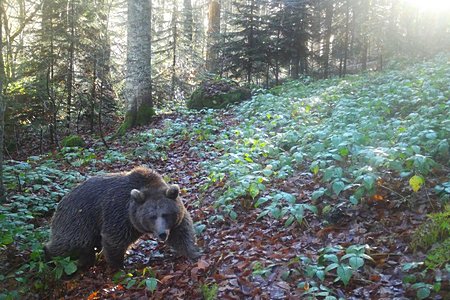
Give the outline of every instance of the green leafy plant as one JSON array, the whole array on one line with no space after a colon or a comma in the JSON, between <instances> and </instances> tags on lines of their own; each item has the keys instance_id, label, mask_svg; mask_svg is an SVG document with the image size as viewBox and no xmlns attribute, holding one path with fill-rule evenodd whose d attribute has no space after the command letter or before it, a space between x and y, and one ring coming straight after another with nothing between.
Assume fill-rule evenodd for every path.
<instances>
[{"instance_id":1,"label":"green leafy plant","mask_svg":"<svg viewBox=\"0 0 450 300\"><path fill-rule=\"evenodd\" d=\"M444 84L437 86L425 85L429 90L424 89L424 82L442 82L449 72L444 57L437 57L433 62L420 64L401 71L390 71L372 76L348 76L345 80L333 79L314 82L310 80L289 82L266 93L257 94L250 100L233 109L240 122L219 134L210 134L218 131L210 130L211 122L208 115L196 130L200 141L213 140L219 155L215 159L202 165L209 174L209 181L204 188L213 185L222 187L216 198L216 209L236 219L236 204L244 198L257 202L260 196L273 213L264 210L267 216L277 218L286 215L282 213L284 205L271 195L264 195L266 189L274 180L283 179L297 171L309 168L320 187L311 195L314 201L325 201L329 198L349 202L355 205L383 192L397 190L402 187L405 192L418 193L429 188L427 184L433 175L431 171L444 168L449 156L447 121L445 112L449 109L450 103L446 101ZM444 201L449 198L445 182L435 188ZM398 192L395 196L400 203L409 198ZM291 206L288 210L292 212L301 210ZM415 94L423 96L423 101L419 101ZM387 186L386 182L396 187Z\"/></svg>"},{"instance_id":2,"label":"green leafy plant","mask_svg":"<svg viewBox=\"0 0 450 300\"><path fill-rule=\"evenodd\" d=\"M426 267L432 270L440 269L441 268L445 266L443 265L450 263L450 238L447 238L436 246L436 247L432 249L427 252L427 256L425 262Z\"/></svg>"},{"instance_id":3,"label":"green leafy plant","mask_svg":"<svg viewBox=\"0 0 450 300\"><path fill-rule=\"evenodd\" d=\"M281 219L286 216L285 226L289 226L295 221L299 224L301 224L303 220L305 215L305 211L308 210L316 214L317 214L317 209L314 205L300 203L296 203L296 199L294 195L284 192L278 191L277 193L263 197L259 198L255 205L256 208L265 203L270 203L264 207L258 217L259 218L269 215L276 219Z\"/></svg>"},{"instance_id":4,"label":"green leafy plant","mask_svg":"<svg viewBox=\"0 0 450 300\"><path fill-rule=\"evenodd\" d=\"M428 215L428 220L420 226L416 230L412 237L411 246L414 251L418 249L428 250L433 244L447 240L450 236L450 206L447 206L443 212Z\"/></svg>"},{"instance_id":5,"label":"green leafy plant","mask_svg":"<svg viewBox=\"0 0 450 300\"><path fill-rule=\"evenodd\" d=\"M28 256L28 260L12 273L0 276L0 283L2 281L10 287L8 292L0 294L0 298L13 298L26 296L33 292L44 296L48 291L60 286L61 282L60 279L64 276L69 276L73 274L77 271L77 267L74 261L69 258L61 258L57 257L48 262L45 261L43 251L42 244L34 243L32 246L32 250Z\"/></svg>"},{"instance_id":6,"label":"green leafy plant","mask_svg":"<svg viewBox=\"0 0 450 300\"><path fill-rule=\"evenodd\" d=\"M111 149L107 150L102 160L102 162L109 164L117 162L123 162L127 160L126 156L122 153L116 150L112 150Z\"/></svg>"},{"instance_id":7,"label":"green leafy plant","mask_svg":"<svg viewBox=\"0 0 450 300\"><path fill-rule=\"evenodd\" d=\"M71 164L72 166L77 167L93 164L97 162L96 158L97 158L96 154L94 153L94 149L91 148L87 149L75 147L72 147L68 148L63 148L61 149L61 153L65 160Z\"/></svg>"},{"instance_id":8,"label":"green leafy plant","mask_svg":"<svg viewBox=\"0 0 450 300\"><path fill-rule=\"evenodd\" d=\"M48 227L38 225L38 220L44 217L50 217L57 203L68 191L71 186L84 179L77 171L62 171L58 163L46 156L38 157L32 157L26 162L5 161L4 178L6 186L21 192L10 195L0 209L0 258L5 259L4 255L10 253L24 258L23 260L11 261L7 271L0 267L2 275L0 279L8 288L8 292L4 293L2 297L20 298L32 292L45 295L49 289L56 288L61 277L73 274L76 270L76 264L68 258L55 259L48 263L44 261L42 245L48 238Z\"/></svg>"},{"instance_id":9,"label":"green leafy plant","mask_svg":"<svg viewBox=\"0 0 450 300\"><path fill-rule=\"evenodd\" d=\"M327 274L335 274L334 282L341 281L345 286L349 283L355 272L358 272L359 269L364 266L366 260L373 260L370 256L365 253L367 249L367 245L352 245L345 249L340 246L325 247L319 251L320 254L316 264L310 258L304 257L300 257L301 265L301 270L305 275L307 277L313 279L317 278L320 282L324 281Z\"/></svg>"},{"instance_id":10,"label":"green leafy plant","mask_svg":"<svg viewBox=\"0 0 450 300\"><path fill-rule=\"evenodd\" d=\"M405 274L403 278L403 283L406 289L409 289L414 291L417 299L426 299L434 292L439 292L441 289L443 277L441 272L433 272L436 270L430 270L424 267L424 262L410 262L412 263L407 263L402 266L402 270ZM450 265L447 263L446 270L447 274L450 270Z\"/></svg>"},{"instance_id":11,"label":"green leafy plant","mask_svg":"<svg viewBox=\"0 0 450 300\"><path fill-rule=\"evenodd\" d=\"M258 261L257 261L252 264L252 275L255 276L260 276L264 277L268 276L271 272L273 267L273 265L266 266L262 263Z\"/></svg>"},{"instance_id":12,"label":"green leafy plant","mask_svg":"<svg viewBox=\"0 0 450 300\"><path fill-rule=\"evenodd\" d=\"M214 284L202 284L200 288L201 290L202 296L204 300L213 300L217 299L218 290L218 286L215 282Z\"/></svg>"},{"instance_id":13,"label":"green leafy plant","mask_svg":"<svg viewBox=\"0 0 450 300\"><path fill-rule=\"evenodd\" d=\"M145 267L140 274L127 273L122 270L114 274L112 280L117 284L121 284L127 289L135 287L140 287L144 286L148 291L153 292L155 291L157 287L158 281L155 277L154 271L150 267Z\"/></svg>"},{"instance_id":14,"label":"green leafy plant","mask_svg":"<svg viewBox=\"0 0 450 300\"><path fill-rule=\"evenodd\" d=\"M332 247L327 247L322 250L319 259L319 264L326 265L325 272L329 272L335 270L337 276L334 282L341 281L346 285L348 284L354 272L364 265L364 258L371 258L360 251L355 251L356 249L346 249L347 254L346 254L340 258L336 255L337 251L341 251L343 249Z\"/></svg>"},{"instance_id":15,"label":"green leafy plant","mask_svg":"<svg viewBox=\"0 0 450 300\"><path fill-rule=\"evenodd\" d=\"M436 186L435 187L434 189L444 204L445 203L449 203L450 201L450 181L446 181L448 182L444 182Z\"/></svg>"},{"instance_id":16,"label":"green leafy plant","mask_svg":"<svg viewBox=\"0 0 450 300\"><path fill-rule=\"evenodd\" d=\"M318 284L317 282L313 281L309 282L303 281L301 281L297 286L305 291L302 296L306 299L317 299L336 300L340 299L338 300L344 299L339 297L338 297L336 292L322 284Z\"/></svg>"}]
</instances>

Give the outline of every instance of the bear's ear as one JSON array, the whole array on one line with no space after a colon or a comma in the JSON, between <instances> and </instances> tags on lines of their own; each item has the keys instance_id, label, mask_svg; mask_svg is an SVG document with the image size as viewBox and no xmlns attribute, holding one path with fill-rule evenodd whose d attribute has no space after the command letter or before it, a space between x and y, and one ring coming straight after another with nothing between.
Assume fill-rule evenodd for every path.
<instances>
[{"instance_id":1,"label":"bear's ear","mask_svg":"<svg viewBox=\"0 0 450 300\"><path fill-rule=\"evenodd\" d=\"M139 203L141 203L145 202L145 194L140 191L136 189L133 189L130 193L132 199Z\"/></svg>"},{"instance_id":2,"label":"bear's ear","mask_svg":"<svg viewBox=\"0 0 450 300\"><path fill-rule=\"evenodd\" d=\"M179 186L174 184L175 185L170 185L168 190L166 192L166 196L171 199L176 200L178 196L180 191Z\"/></svg>"}]
</instances>

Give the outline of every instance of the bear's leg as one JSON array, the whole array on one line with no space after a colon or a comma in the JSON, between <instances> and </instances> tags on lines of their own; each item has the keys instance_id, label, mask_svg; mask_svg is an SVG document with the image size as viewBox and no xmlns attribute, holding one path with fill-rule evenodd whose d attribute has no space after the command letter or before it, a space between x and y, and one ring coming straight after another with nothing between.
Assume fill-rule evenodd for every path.
<instances>
[{"instance_id":1,"label":"bear's leg","mask_svg":"<svg viewBox=\"0 0 450 300\"><path fill-rule=\"evenodd\" d=\"M192 221L189 215L186 214L183 219L181 223L170 231L169 237L167 243L180 255L182 255L191 259L197 259L200 255L199 248L195 245L196 240Z\"/></svg>"},{"instance_id":2,"label":"bear's leg","mask_svg":"<svg viewBox=\"0 0 450 300\"><path fill-rule=\"evenodd\" d=\"M91 249L83 249L79 251L79 255L78 265L80 269L87 269L95 264L95 262L96 258L94 249L93 248Z\"/></svg>"},{"instance_id":3,"label":"bear's leg","mask_svg":"<svg viewBox=\"0 0 450 300\"><path fill-rule=\"evenodd\" d=\"M62 242L56 243L52 241L51 241L44 246L44 252L46 260L50 260L54 257L58 256L62 257L69 256L73 253L73 248L69 245L65 243L60 243Z\"/></svg>"},{"instance_id":4,"label":"bear's leg","mask_svg":"<svg viewBox=\"0 0 450 300\"><path fill-rule=\"evenodd\" d=\"M95 264L95 252L93 248L89 249L90 248L79 248L69 247L68 245L60 243L58 244L53 243L49 243L44 246L45 259L48 261L54 257L59 256L63 257L68 256L73 260L78 259L78 263L77 264L78 268L83 269L87 269Z\"/></svg>"},{"instance_id":5,"label":"bear's leg","mask_svg":"<svg viewBox=\"0 0 450 300\"><path fill-rule=\"evenodd\" d=\"M112 239L106 235L102 235L102 243L103 253L108 264L112 269L119 269L123 268L123 266L124 256L128 245L123 246L123 241L119 242L114 242L114 239Z\"/></svg>"}]
</instances>

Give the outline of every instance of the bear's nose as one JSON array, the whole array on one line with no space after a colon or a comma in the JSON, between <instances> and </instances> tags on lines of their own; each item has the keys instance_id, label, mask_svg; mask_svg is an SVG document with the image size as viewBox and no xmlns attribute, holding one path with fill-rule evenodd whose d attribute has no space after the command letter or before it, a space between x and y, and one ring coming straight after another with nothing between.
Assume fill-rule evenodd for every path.
<instances>
[{"instance_id":1,"label":"bear's nose","mask_svg":"<svg viewBox=\"0 0 450 300\"><path fill-rule=\"evenodd\" d=\"M159 233L159 238L163 241L165 241L167 237L167 234L165 233L161 233L160 235Z\"/></svg>"}]
</instances>

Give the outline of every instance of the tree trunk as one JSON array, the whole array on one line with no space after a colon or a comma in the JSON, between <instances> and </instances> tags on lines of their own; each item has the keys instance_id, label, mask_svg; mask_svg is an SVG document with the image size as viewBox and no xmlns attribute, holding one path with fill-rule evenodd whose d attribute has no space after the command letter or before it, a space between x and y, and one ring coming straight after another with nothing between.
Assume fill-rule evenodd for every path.
<instances>
[{"instance_id":1,"label":"tree trunk","mask_svg":"<svg viewBox=\"0 0 450 300\"><path fill-rule=\"evenodd\" d=\"M74 23L75 13L74 0L71 0L69 6L70 4L70 10L68 15L69 21L70 34L69 49L69 53L68 71L66 84L67 96L66 119L66 127L70 133L72 101L73 80L74 64L75 40L74 42L75 36L75 21Z\"/></svg>"},{"instance_id":2,"label":"tree trunk","mask_svg":"<svg viewBox=\"0 0 450 300\"><path fill-rule=\"evenodd\" d=\"M127 71L125 87L125 93L127 104L127 112L124 122L119 130L119 134L123 134L127 130L132 127L149 123L154 112L152 97L151 64L151 1L147 0L128 0L127 48Z\"/></svg>"},{"instance_id":3,"label":"tree trunk","mask_svg":"<svg viewBox=\"0 0 450 300\"><path fill-rule=\"evenodd\" d=\"M184 0L184 34L187 40L187 41L191 42L193 39L193 16L192 5L191 0Z\"/></svg>"},{"instance_id":4,"label":"tree trunk","mask_svg":"<svg viewBox=\"0 0 450 300\"><path fill-rule=\"evenodd\" d=\"M92 76L91 96L90 111L90 130L92 134L95 132L95 104L97 97L97 92L96 85L97 77L98 59L94 53Z\"/></svg>"},{"instance_id":5,"label":"tree trunk","mask_svg":"<svg viewBox=\"0 0 450 300\"><path fill-rule=\"evenodd\" d=\"M350 18L350 9L349 0L347 0L346 3L346 25L345 30L344 55L343 62L342 75L344 78L347 72L348 50L349 50L349 38Z\"/></svg>"},{"instance_id":6,"label":"tree trunk","mask_svg":"<svg viewBox=\"0 0 450 300\"><path fill-rule=\"evenodd\" d=\"M250 11L250 18L249 22L250 26L248 33L248 46L247 53L248 51L247 74L247 83L250 84L252 79L253 59L253 55L252 55L254 44L254 18L255 10L254 12L255 6L254 0L251 0L250 3L251 8Z\"/></svg>"},{"instance_id":7,"label":"tree trunk","mask_svg":"<svg viewBox=\"0 0 450 300\"><path fill-rule=\"evenodd\" d=\"M171 91L171 99L172 101L175 97L176 83L176 75L177 49L178 37L177 16L177 6L175 0L174 2L172 16L172 36L173 40L172 57L172 66Z\"/></svg>"},{"instance_id":8,"label":"tree trunk","mask_svg":"<svg viewBox=\"0 0 450 300\"><path fill-rule=\"evenodd\" d=\"M207 63L206 67L208 72L214 73L217 72L217 67L218 53L216 46L220 32L220 3L216 0L211 0L209 4L208 22L207 43L207 48L206 59Z\"/></svg>"},{"instance_id":9,"label":"tree trunk","mask_svg":"<svg viewBox=\"0 0 450 300\"><path fill-rule=\"evenodd\" d=\"M324 74L324 78L328 78L329 74L330 49L332 28L332 22L334 9L333 8L333 3L332 1L328 1L326 5L325 26L325 30L326 30L324 38L325 40L323 53L323 62Z\"/></svg>"},{"instance_id":10,"label":"tree trunk","mask_svg":"<svg viewBox=\"0 0 450 300\"><path fill-rule=\"evenodd\" d=\"M40 74L42 80L45 85L44 107L48 107L48 122L50 144L58 147L58 108L54 83L55 63L55 46L54 13L52 5L53 1L47 0L43 1L42 14L42 35L43 47L47 47L46 45L48 42L48 48L47 61L42 66L43 70L45 70L45 74ZM44 37L44 35L48 35L48 37ZM48 106L46 104L48 100Z\"/></svg>"},{"instance_id":11,"label":"tree trunk","mask_svg":"<svg viewBox=\"0 0 450 300\"><path fill-rule=\"evenodd\" d=\"M5 195L5 190L3 180L3 156L4 134L4 120L5 104L5 100L3 90L3 86L6 78L5 71L5 66L3 58L3 55L0 55L0 203L4 201ZM3 37L2 33L3 21L3 17L0 13L0 54L3 53ZM2 10L4 8L0 8Z\"/></svg>"}]
</instances>

